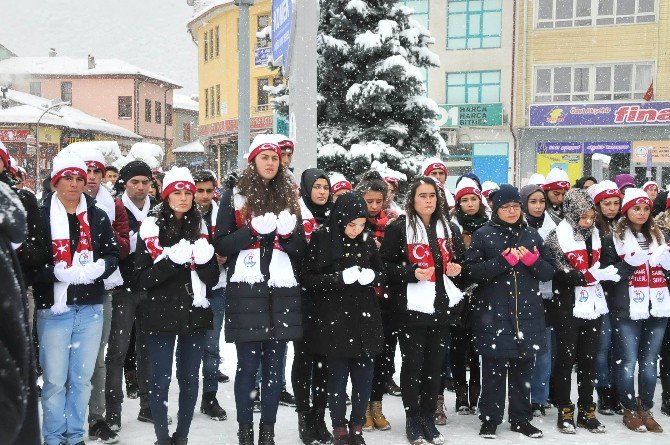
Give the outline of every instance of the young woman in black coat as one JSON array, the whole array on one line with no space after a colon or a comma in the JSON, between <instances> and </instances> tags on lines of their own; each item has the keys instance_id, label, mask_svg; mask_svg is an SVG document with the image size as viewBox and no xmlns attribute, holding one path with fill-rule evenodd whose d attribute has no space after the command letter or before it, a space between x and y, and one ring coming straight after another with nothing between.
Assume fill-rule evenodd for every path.
<instances>
[{"instance_id":1,"label":"young woman in black coat","mask_svg":"<svg viewBox=\"0 0 670 445\"><path fill-rule=\"evenodd\" d=\"M365 230L367 214L366 204L359 192L354 191L341 196L336 202L326 223L313 233L304 264L301 279L310 299L312 329L309 334L308 343L313 351L325 356L328 363L328 392L331 417L336 444L363 444L362 431L373 379L374 359L382 350L383 327L378 300L373 287L383 285L385 278L383 264L370 232ZM346 409L347 380L350 375L352 383L352 413L347 432Z\"/></svg>"},{"instance_id":2,"label":"young woman in black coat","mask_svg":"<svg viewBox=\"0 0 670 445\"><path fill-rule=\"evenodd\" d=\"M435 181L431 177L417 177L408 193L405 206L406 215L402 215L388 226L380 251L385 264L388 280L394 300L399 326L399 338L402 356L401 383L403 404L406 412L406 435L411 444L423 443L428 440L435 444L443 443L444 439L435 426L435 408L440 387L441 373L449 332L449 325L456 321L462 308L463 295L452 280L461 275L460 261L464 252L462 239L457 229L445 220L445 203Z\"/></svg>"},{"instance_id":3,"label":"young woman in black coat","mask_svg":"<svg viewBox=\"0 0 670 445\"><path fill-rule=\"evenodd\" d=\"M219 270L214 254L214 250L207 240L207 228L197 207L193 201L196 188L190 173L186 167L173 167L164 177L163 202L154 209L154 215L145 219L140 227L135 258L134 280L136 289L147 292L147 298L140 303L139 330L146 335L148 355L151 362L151 380L150 403L156 437L158 445L186 444L198 394L199 372L207 331L213 327L213 315L207 299L207 292L218 282ZM167 400L172 371L175 343L177 344L176 363L179 386L179 410L176 430L171 439L168 429Z\"/></svg>"},{"instance_id":4,"label":"young woman in black coat","mask_svg":"<svg viewBox=\"0 0 670 445\"><path fill-rule=\"evenodd\" d=\"M474 233L470 248L466 253L466 268L469 278L478 284L473 296L471 320L475 353L480 354L482 385L478 407L482 424L479 435L490 439L496 437L496 428L503 421L506 387L509 393L509 416L512 430L530 437L542 437L542 432L530 424L532 413L530 397L530 384L536 355L546 351L546 332L542 299L539 290L539 282L551 280L554 272L550 254L537 230L527 226L521 212L521 198L517 189L509 184L504 184L492 194L492 220Z\"/></svg>"}]
</instances>

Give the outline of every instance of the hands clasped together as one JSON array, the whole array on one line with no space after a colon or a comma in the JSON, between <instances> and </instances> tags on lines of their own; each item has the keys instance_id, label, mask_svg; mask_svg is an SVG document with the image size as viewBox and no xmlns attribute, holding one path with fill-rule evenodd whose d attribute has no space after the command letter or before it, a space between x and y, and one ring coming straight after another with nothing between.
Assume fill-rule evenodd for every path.
<instances>
[{"instance_id":1,"label":"hands clasped together","mask_svg":"<svg viewBox=\"0 0 670 445\"><path fill-rule=\"evenodd\" d=\"M504 250L502 254L506 261L513 267L517 265L520 260L525 266L529 267L533 266L538 259L540 254L536 246L533 249L533 251L528 250L526 247L522 246L517 248L509 248Z\"/></svg>"},{"instance_id":2,"label":"hands clasped together","mask_svg":"<svg viewBox=\"0 0 670 445\"><path fill-rule=\"evenodd\" d=\"M202 238L192 243L184 239L180 240L178 244L164 248L163 252L170 260L176 264L190 264L192 260L197 265L206 264L214 255L214 248L206 239Z\"/></svg>"},{"instance_id":3,"label":"hands clasped together","mask_svg":"<svg viewBox=\"0 0 670 445\"><path fill-rule=\"evenodd\" d=\"M284 210L277 215L269 212L263 215L252 218L251 223L251 229L253 234L264 235L276 231L278 235L285 237L291 234L295 228L297 221L297 217L286 210Z\"/></svg>"},{"instance_id":4,"label":"hands clasped together","mask_svg":"<svg viewBox=\"0 0 670 445\"><path fill-rule=\"evenodd\" d=\"M352 266L342 271L342 278L345 284L349 285L353 284L357 282L362 285L367 285L371 284L374 280L376 275L372 269L366 268L362 268L358 266Z\"/></svg>"},{"instance_id":5,"label":"hands clasped together","mask_svg":"<svg viewBox=\"0 0 670 445\"><path fill-rule=\"evenodd\" d=\"M106 266L104 259L98 259L97 261L88 263L84 265L74 264L69 267L63 262L57 263L54 267L54 275L58 281L74 285L91 284L104 274Z\"/></svg>"}]
</instances>

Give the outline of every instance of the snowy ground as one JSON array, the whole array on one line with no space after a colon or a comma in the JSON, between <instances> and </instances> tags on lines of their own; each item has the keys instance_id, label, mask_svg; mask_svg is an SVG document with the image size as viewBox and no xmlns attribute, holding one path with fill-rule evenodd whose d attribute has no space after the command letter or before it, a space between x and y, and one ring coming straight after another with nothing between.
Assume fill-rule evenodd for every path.
<instances>
[{"instance_id":1,"label":"snowy ground","mask_svg":"<svg viewBox=\"0 0 670 445\"><path fill-rule=\"evenodd\" d=\"M599 416L600 420L607 426L608 433L600 435L592 434L580 429L576 435L565 435L558 432L555 427L557 409L550 410L544 420L534 420L534 424L544 431L545 437L541 439L529 439L516 433L510 432L507 424L502 424L498 430L498 439L495 441L479 438L478 433L480 422L476 416L458 416L452 411L455 400L454 393L446 392L449 421L446 426L439 427L448 444L488 445L536 442L546 445L599 445L620 444L630 441L635 441L635 445L652 445L668 443L668 434L634 433L627 430L621 421L621 416ZM219 386L218 399L228 415L228 420L221 422L213 421L199 412L200 401L198 401L189 437L189 445L237 444L233 386L232 381ZM384 412L393 427L390 431L383 432L375 431L365 434L366 443L370 445L402 445L407 444L404 434L404 413L400 397L384 396ZM126 400L123 405L122 430L120 434L120 443L131 445L152 445L155 439L152 425L137 421L136 417L139 409L139 400ZM297 429L297 416L293 408L280 406L276 428L276 441L278 445L299 444ZM235 345L222 343L224 362L220 369L232 378L235 373ZM170 393L169 413L175 420L177 415L178 385L173 377ZM660 382L656 392L656 418L666 431L670 431L670 418L660 414ZM288 363L292 363L292 348L289 347ZM399 351L396 355L398 373L400 369ZM573 400L576 400L576 383L573 383ZM256 430L260 414L255 414ZM287 381L290 388L290 374ZM171 425L172 433L176 425Z\"/></svg>"}]
</instances>

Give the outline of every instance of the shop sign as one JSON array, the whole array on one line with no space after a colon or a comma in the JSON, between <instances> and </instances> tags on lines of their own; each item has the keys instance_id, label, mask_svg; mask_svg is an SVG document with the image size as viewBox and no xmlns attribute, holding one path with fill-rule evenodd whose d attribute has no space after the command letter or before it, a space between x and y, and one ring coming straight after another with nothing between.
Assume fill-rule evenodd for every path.
<instances>
[{"instance_id":1,"label":"shop sign","mask_svg":"<svg viewBox=\"0 0 670 445\"><path fill-rule=\"evenodd\" d=\"M584 154L592 154L597 153L609 155L616 154L627 154L631 152L632 145L631 141L621 141L617 142L584 142Z\"/></svg>"},{"instance_id":2,"label":"shop sign","mask_svg":"<svg viewBox=\"0 0 670 445\"><path fill-rule=\"evenodd\" d=\"M670 124L670 102L643 102L612 102L590 103L550 104L536 104L530 105L529 118L529 127L547 127L551 128L560 127L607 126L645 126L666 125Z\"/></svg>"},{"instance_id":3,"label":"shop sign","mask_svg":"<svg viewBox=\"0 0 670 445\"><path fill-rule=\"evenodd\" d=\"M268 47L255 48L255 67L267 67L269 61L272 54L272 49L269 45Z\"/></svg>"},{"instance_id":4,"label":"shop sign","mask_svg":"<svg viewBox=\"0 0 670 445\"><path fill-rule=\"evenodd\" d=\"M0 141L7 142L25 142L30 132L29 130L13 129L0 129Z\"/></svg>"},{"instance_id":5,"label":"shop sign","mask_svg":"<svg viewBox=\"0 0 670 445\"><path fill-rule=\"evenodd\" d=\"M536 149L537 154L582 154L582 147L583 147L581 142L537 142Z\"/></svg>"},{"instance_id":6,"label":"shop sign","mask_svg":"<svg viewBox=\"0 0 670 445\"><path fill-rule=\"evenodd\" d=\"M670 140L659 140L655 141L634 141L632 145L632 154L631 159L632 163L640 165L647 165L648 153L651 152L651 158L652 164L661 163L670 163Z\"/></svg>"},{"instance_id":7,"label":"shop sign","mask_svg":"<svg viewBox=\"0 0 670 445\"><path fill-rule=\"evenodd\" d=\"M491 103L489 104L460 104L456 105L450 104L445 104L439 105L440 113L437 119L438 126L443 127L476 127L499 126L503 124L503 107L502 103Z\"/></svg>"},{"instance_id":8,"label":"shop sign","mask_svg":"<svg viewBox=\"0 0 670 445\"><path fill-rule=\"evenodd\" d=\"M93 133L91 132L82 131L78 132L71 131L69 132L64 132L61 136L61 147L64 147L75 142L89 141L93 141L95 139Z\"/></svg>"}]
</instances>

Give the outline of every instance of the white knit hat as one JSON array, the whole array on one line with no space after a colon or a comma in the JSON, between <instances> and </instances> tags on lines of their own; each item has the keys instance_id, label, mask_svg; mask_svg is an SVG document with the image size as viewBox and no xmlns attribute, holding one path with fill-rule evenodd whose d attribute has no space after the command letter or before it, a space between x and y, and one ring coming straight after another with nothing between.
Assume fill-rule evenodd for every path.
<instances>
[{"instance_id":1,"label":"white knit hat","mask_svg":"<svg viewBox=\"0 0 670 445\"><path fill-rule=\"evenodd\" d=\"M442 169L447 175L447 168L445 163L438 158L432 157L433 158L428 158L424 160L421 167L421 171L424 176L428 176L433 170Z\"/></svg>"},{"instance_id":2,"label":"white knit hat","mask_svg":"<svg viewBox=\"0 0 670 445\"><path fill-rule=\"evenodd\" d=\"M481 199L481 192L474 180L468 177L462 177L457 186L455 196L454 198L456 202L460 201L460 198L466 195L471 194L475 195Z\"/></svg>"},{"instance_id":3,"label":"white knit hat","mask_svg":"<svg viewBox=\"0 0 670 445\"><path fill-rule=\"evenodd\" d=\"M617 197L621 198L622 195L617 185L613 181L609 180L604 180L589 187L587 191L596 204L603 200L608 198Z\"/></svg>"},{"instance_id":4,"label":"white knit hat","mask_svg":"<svg viewBox=\"0 0 670 445\"><path fill-rule=\"evenodd\" d=\"M621 214L624 215L632 206L640 204L647 204L651 208L653 207L653 203L644 190L638 188L630 187L625 190L624 197L622 203L621 210Z\"/></svg>"},{"instance_id":5,"label":"white knit hat","mask_svg":"<svg viewBox=\"0 0 670 445\"><path fill-rule=\"evenodd\" d=\"M657 182L653 181L648 181L643 184L642 189L643 190L646 192L649 187L655 186L658 189L656 190L660 189L660 188Z\"/></svg>"},{"instance_id":6,"label":"white knit hat","mask_svg":"<svg viewBox=\"0 0 670 445\"><path fill-rule=\"evenodd\" d=\"M490 194L494 191L499 189L499 185L496 183L492 181L484 181L482 185L482 195L486 198L488 198Z\"/></svg>"},{"instance_id":7,"label":"white knit hat","mask_svg":"<svg viewBox=\"0 0 670 445\"><path fill-rule=\"evenodd\" d=\"M570 183L569 178L567 172L557 167L553 167L549 173L546 177L545 184L542 185L543 190L547 191L552 190L570 190Z\"/></svg>"},{"instance_id":8,"label":"white knit hat","mask_svg":"<svg viewBox=\"0 0 670 445\"><path fill-rule=\"evenodd\" d=\"M195 194L196 190L195 183L191 173L187 167L172 167L165 175L163 179L163 190L161 194L164 201L173 192L179 190L189 190Z\"/></svg>"},{"instance_id":9,"label":"white knit hat","mask_svg":"<svg viewBox=\"0 0 670 445\"><path fill-rule=\"evenodd\" d=\"M545 184L546 180L545 176L539 173L533 173L528 180L527 184L533 185L537 185L541 186Z\"/></svg>"},{"instance_id":10,"label":"white knit hat","mask_svg":"<svg viewBox=\"0 0 670 445\"><path fill-rule=\"evenodd\" d=\"M335 172L330 175L329 179L331 186L331 193L334 194L341 190L352 190L353 187L351 183L340 173Z\"/></svg>"},{"instance_id":11,"label":"white knit hat","mask_svg":"<svg viewBox=\"0 0 670 445\"><path fill-rule=\"evenodd\" d=\"M53 185L57 184L59 179L63 176L77 175L87 180L87 167L84 161L80 157L70 153L64 152L60 152L53 158L52 162L51 181Z\"/></svg>"},{"instance_id":12,"label":"white knit hat","mask_svg":"<svg viewBox=\"0 0 670 445\"><path fill-rule=\"evenodd\" d=\"M104 156L101 151L94 148L80 145L68 145L64 150L64 151L72 153L78 156L86 163L87 167L90 167L101 170L104 173L106 169L106 161Z\"/></svg>"},{"instance_id":13,"label":"white knit hat","mask_svg":"<svg viewBox=\"0 0 670 445\"><path fill-rule=\"evenodd\" d=\"M252 163L254 158L261 152L267 150L271 150L278 154L281 159L282 152L277 135L273 134L257 134L254 138L251 144L247 153L247 159L250 164Z\"/></svg>"}]
</instances>

